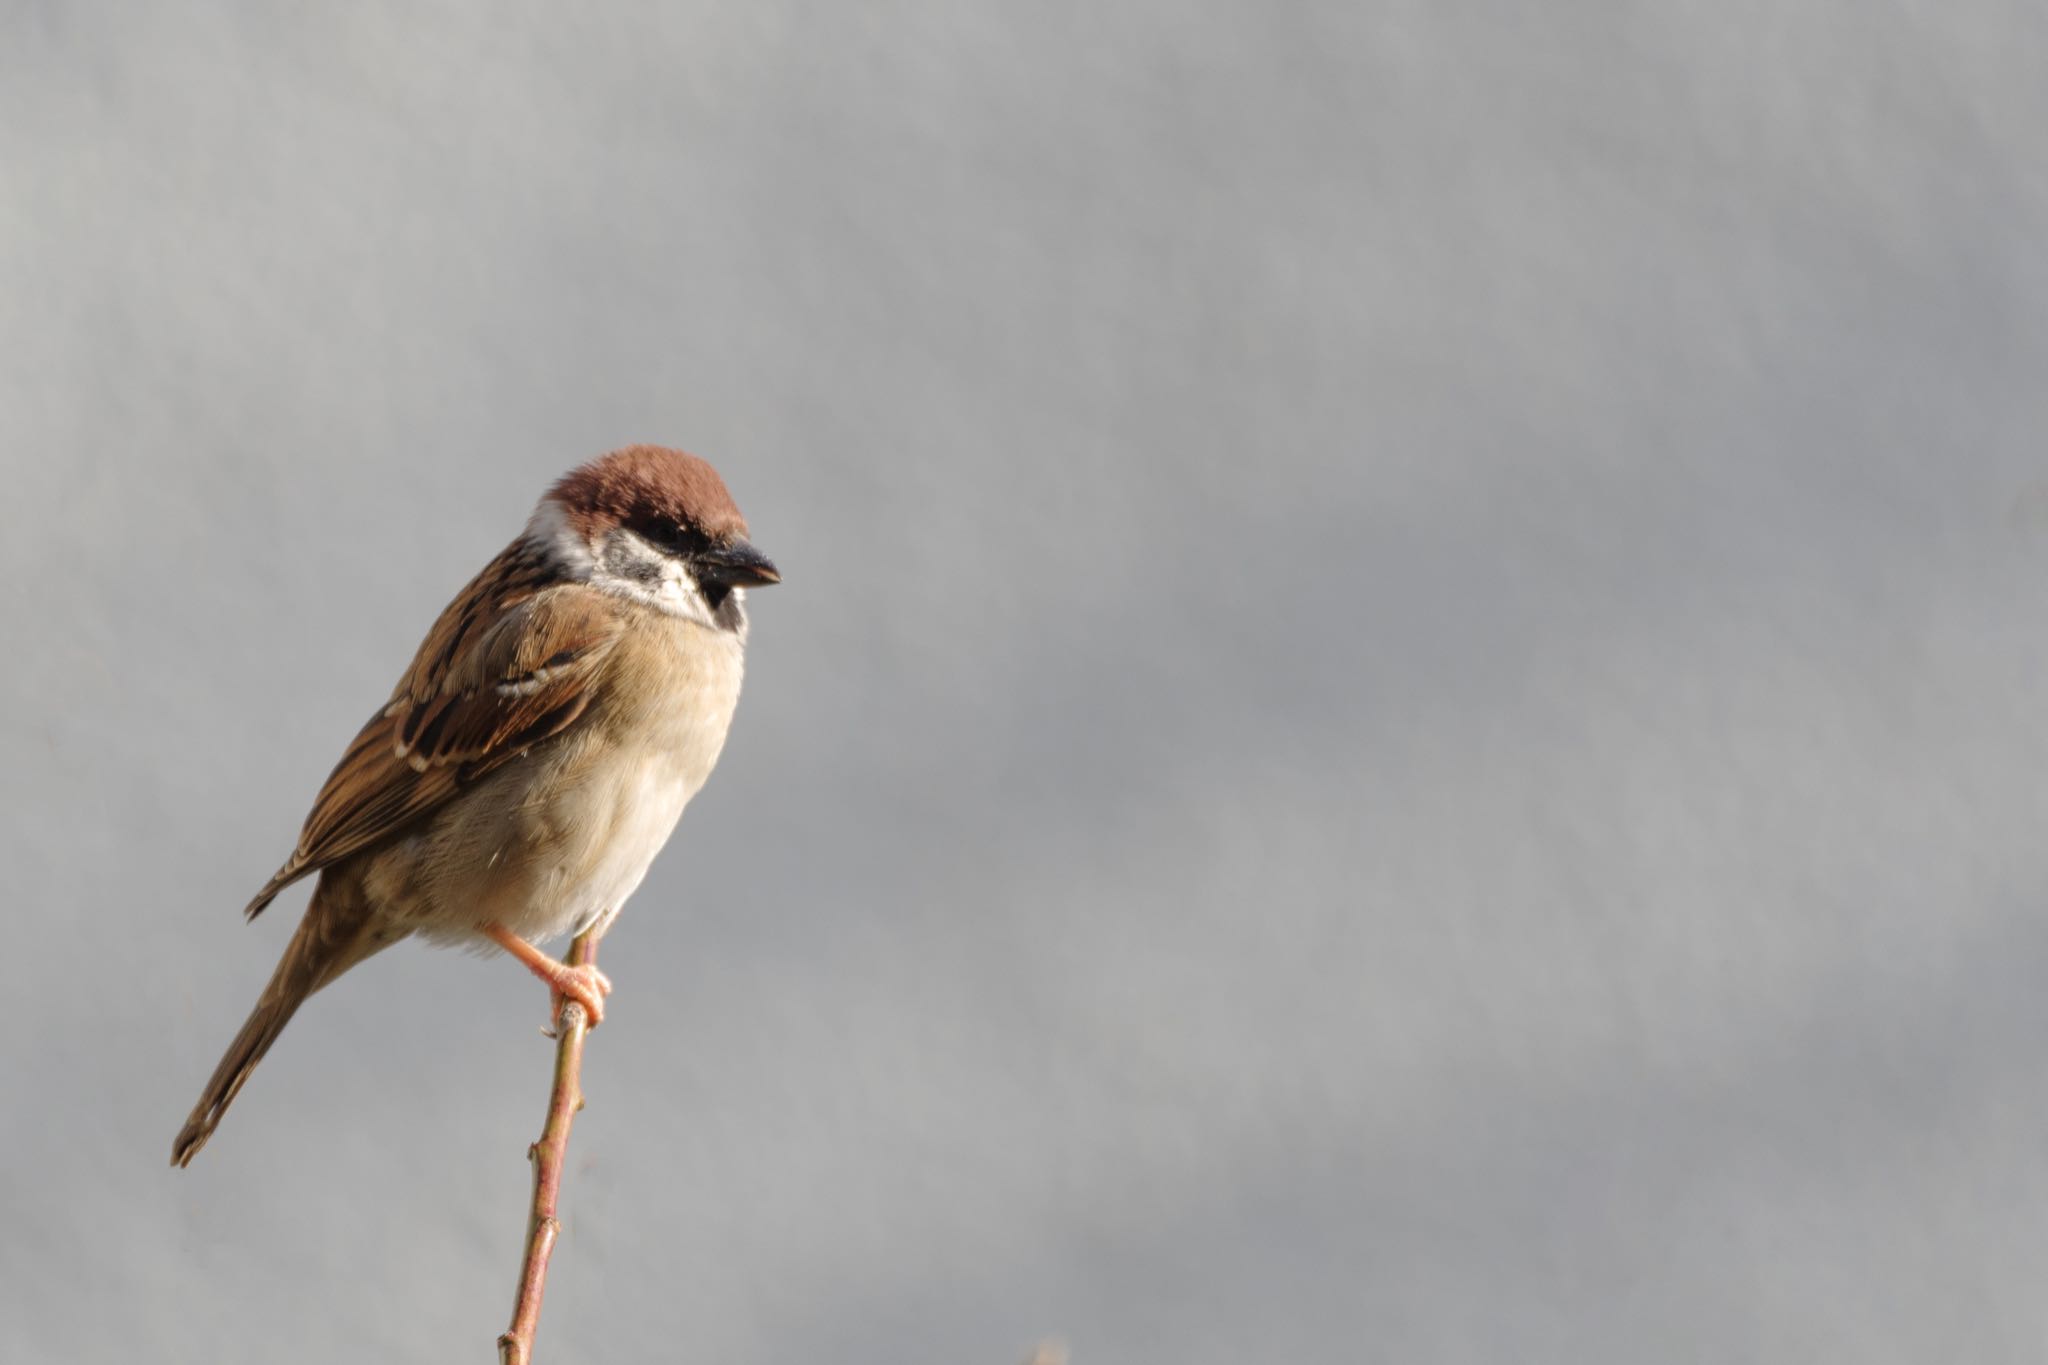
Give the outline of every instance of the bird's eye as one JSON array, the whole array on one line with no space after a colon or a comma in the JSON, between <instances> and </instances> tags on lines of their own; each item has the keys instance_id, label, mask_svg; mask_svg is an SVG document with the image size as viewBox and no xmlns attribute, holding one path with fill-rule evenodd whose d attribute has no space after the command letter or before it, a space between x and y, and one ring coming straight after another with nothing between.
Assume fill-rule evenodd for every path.
<instances>
[{"instance_id":1,"label":"bird's eye","mask_svg":"<svg viewBox=\"0 0 2048 1365\"><path fill-rule=\"evenodd\" d=\"M678 556L690 556L706 548L706 539L701 533L684 526L672 518L660 517L648 517L632 523L630 529L654 546L668 554Z\"/></svg>"}]
</instances>

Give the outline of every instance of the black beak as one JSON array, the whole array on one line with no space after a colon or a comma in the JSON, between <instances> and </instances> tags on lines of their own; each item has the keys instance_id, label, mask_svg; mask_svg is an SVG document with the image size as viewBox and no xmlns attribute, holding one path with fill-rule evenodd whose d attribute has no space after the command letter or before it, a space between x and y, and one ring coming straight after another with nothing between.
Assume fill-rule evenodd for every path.
<instances>
[{"instance_id":1,"label":"black beak","mask_svg":"<svg viewBox=\"0 0 2048 1365\"><path fill-rule=\"evenodd\" d=\"M699 580L707 584L742 587L756 587L779 583L781 575L772 561L745 540L736 540L730 544L705 550L696 556Z\"/></svg>"}]
</instances>

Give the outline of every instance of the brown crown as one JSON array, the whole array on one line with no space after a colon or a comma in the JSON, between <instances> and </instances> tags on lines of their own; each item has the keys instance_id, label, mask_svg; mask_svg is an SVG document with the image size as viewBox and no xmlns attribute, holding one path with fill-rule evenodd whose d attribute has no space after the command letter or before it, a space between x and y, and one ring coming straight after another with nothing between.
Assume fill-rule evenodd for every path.
<instances>
[{"instance_id":1,"label":"brown crown","mask_svg":"<svg viewBox=\"0 0 2048 1365\"><path fill-rule=\"evenodd\" d=\"M606 454L570 472L554 484L548 495L562 505L578 532L588 537L611 526L664 517L716 541L747 536L747 525L717 472L707 461L681 451L650 445L634 445Z\"/></svg>"}]
</instances>

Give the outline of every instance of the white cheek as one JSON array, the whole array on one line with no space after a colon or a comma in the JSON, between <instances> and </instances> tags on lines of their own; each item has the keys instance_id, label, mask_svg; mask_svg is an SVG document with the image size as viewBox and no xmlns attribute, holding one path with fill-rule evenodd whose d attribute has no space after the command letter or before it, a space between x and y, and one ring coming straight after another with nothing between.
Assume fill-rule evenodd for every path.
<instances>
[{"instance_id":1,"label":"white cheek","mask_svg":"<svg viewBox=\"0 0 2048 1365\"><path fill-rule=\"evenodd\" d=\"M596 562L590 547L569 525L561 506L550 497L542 497L527 524L526 539L549 553L555 563L568 577L581 580L591 578Z\"/></svg>"},{"instance_id":2,"label":"white cheek","mask_svg":"<svg viewBox=\"0 0 2048 1365\"><path fill-rule=\"evenodd\" d=\"M622 547L641 566L656 566L657 575L621 574L611 571L601 559L591 581L605 590L643 602L667 614L710 626L714 624L712 613L686 568L681 562L663 555L635 537L627 536Z\"/></svg>"},{"instance_id":3,"label":"white cheek","mask_svg":"<svg viewBox=\"0 0 2048 1365\"><path fill-rule=\"evenodd\" d=\"M664 564L659 594L663 601L678 609L695 608L689 614L703 610L701 597L688 573L679 563L668 561Z\"/></svg>"}]
</instances>

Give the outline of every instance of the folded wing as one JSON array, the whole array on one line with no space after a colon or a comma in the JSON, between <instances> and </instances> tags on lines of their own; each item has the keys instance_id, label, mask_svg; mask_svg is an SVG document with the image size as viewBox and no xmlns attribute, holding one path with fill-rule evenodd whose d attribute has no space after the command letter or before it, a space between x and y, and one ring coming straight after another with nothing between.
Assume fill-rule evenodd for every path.
<instances>
[{"instance_id":1,"label":"folded wing","mask_svg":"<svg viewBox=\"0 0 2048 1365\"><path fill-rule=\"evenodd\" d=\"M246 908L253 918L287 885L413 826L464 787L574 725L591 703L604 660L620 638L618 600L577 583L540 586L510 551L459 596L430 633L390 703L366 724L320 791L293 855Z\"/></svg>"}]
</instances>

